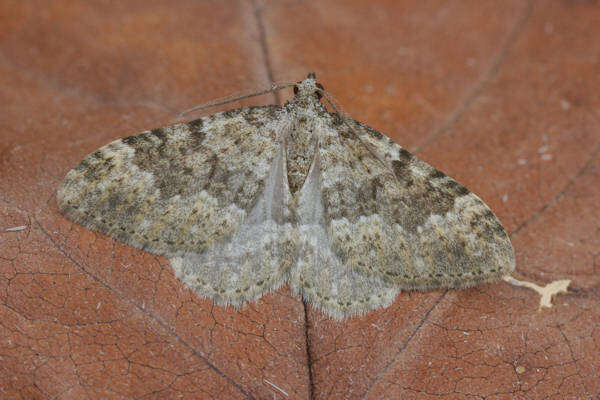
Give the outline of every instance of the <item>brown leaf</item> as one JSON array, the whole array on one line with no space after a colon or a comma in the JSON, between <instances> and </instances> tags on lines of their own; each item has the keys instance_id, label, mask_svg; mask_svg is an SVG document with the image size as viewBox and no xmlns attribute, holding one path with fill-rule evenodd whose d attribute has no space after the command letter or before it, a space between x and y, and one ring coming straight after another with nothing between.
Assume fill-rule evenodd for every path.
<instances>
[{"instance_id":1,"label":"brown leaf","mask_svg":"<svg viewBox=\"0 0 600 400\"><path fill-rule=\"evenodd\" d=\"M1 398L176 398L453 398L595 398L600 396L600 178L600 23L600 9L591 1L420 2L416 1L234 1L22 2L7 0L0 4L0 382ZM299 81L311 70L354 118L375 127L469 187L489 204L510 231L517 257L516 277L544 285L556 279L572 279L569 293L556 296L553 308L538 311L539 297L531 291L502 282L466 290L401 293L393 306L342 322L333 321L303 302L286 287L238 311L219 307L194 295L175 278L166 260L131 248L65 220L58 212L54 192L65 173L90 152L115 138L173 123L181 110L238 90L269 85L268 81ZM275 95L243 103L275 102Z\"/></svg>"}]
</instances>

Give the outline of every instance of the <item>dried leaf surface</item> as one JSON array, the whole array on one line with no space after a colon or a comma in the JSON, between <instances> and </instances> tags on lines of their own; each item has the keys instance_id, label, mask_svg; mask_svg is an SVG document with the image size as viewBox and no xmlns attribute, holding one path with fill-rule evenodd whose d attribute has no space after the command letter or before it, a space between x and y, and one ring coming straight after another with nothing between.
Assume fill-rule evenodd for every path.
<instances>
[{"instance_id":1,"label":"dried leaf surface","mask_svg":"<svg viewBox=\"0 0 600 400\"><path fill-rule=\"evenodd\" d=\"M492 398L594 398L600 395L600 261L600 41L600 11L593 2L575 1L446 2L188 1L135 1L108 3L77 1L8 1L0 3L0 348L0 397L5 398L280 398ZM539 295L504 282L466 290L402 293L391 307L340 323L303 304L286 287L241 310L223 309L195 296L175 278L166 260L135 250L70 222L58 213L54 191L65 173L90 152L116 138L175 122L179 111L237 90L266 86L269 80L298 81L311 70L352 116L395 138L399 143L469 187L489 204L510 232L517 256L516 277L545 285L558 279L572 279L569 293L555 296L553 308L538 311ZM250 102L274 103L273 95Z\"/></svg>"}]
</instances>

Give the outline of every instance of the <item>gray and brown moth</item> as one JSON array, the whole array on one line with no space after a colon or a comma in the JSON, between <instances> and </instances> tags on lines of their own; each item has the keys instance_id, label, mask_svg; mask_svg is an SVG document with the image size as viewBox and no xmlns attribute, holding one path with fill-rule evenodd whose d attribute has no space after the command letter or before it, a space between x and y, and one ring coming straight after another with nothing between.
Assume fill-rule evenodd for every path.
<instances>
[{"instance_id":1,"label":"gray and brown moth","mask_svg":"<svg viewBox=\"0 0 600 400\"><path fill-rule=\"evenodd\" d=\"M69 172L57 191L59 209L70 219L140 249L167 256L177 276L198 294L212 299L218 304L240 306L286 284L331 317L339 319L391 304L401 290L466 287L498 279L514 270L515 260L510 240L499 221L482 200L454 180L420 160L381 133L344 115L329 112L320 100L324 92L311 73L294 87L295 99L281 107L275 105L234 109L189 122L148 131L112 142L87 156L77 167Z\"/></svg>"}]
</instances>

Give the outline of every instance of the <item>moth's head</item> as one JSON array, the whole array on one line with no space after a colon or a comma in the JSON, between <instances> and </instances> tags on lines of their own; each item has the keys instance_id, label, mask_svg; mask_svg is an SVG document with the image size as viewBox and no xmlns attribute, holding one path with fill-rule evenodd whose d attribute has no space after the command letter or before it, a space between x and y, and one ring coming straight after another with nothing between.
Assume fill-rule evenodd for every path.
<instances>
[{"instance_id":1,"label":"moth's head","mask_svg":"<svg viewBox=\"0 0 600 400\"><path fill-rule=\"evenodd\" d=\"M323 95L324 88L321 84L316 81L316 77L315 73L309 73L306 79L294 85L294 93L297 100L302 99L316 99L317 101L321 99Z\"/></svg>"}]
</instances>

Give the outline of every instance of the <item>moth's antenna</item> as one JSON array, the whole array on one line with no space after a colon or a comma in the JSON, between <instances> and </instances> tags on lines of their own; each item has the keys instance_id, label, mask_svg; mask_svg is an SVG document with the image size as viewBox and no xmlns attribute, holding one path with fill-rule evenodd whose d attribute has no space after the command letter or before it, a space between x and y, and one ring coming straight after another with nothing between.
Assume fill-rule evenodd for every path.
<instances>
[{"instance_id":1,"label":"moth's antenna","mask_svg":"<svg viewBox=\"0 0 600 400\"><path fill-rule=\"evenodd\" d=\"M343 108L340 103L336 100L327 92L323 89L318 88L320 89L317 89L326 100L327 102L335 112L337 114L345 116L349 116L349 115Z\"/></svg>"},{"instance_id":2,"label":"moth's antenna","mask_svg":"<svg viewBox=\"0 0 600 400\"><path fill-rule=\"evenodd\" d=\"M219 98L184 111L179 114L180 117L193 112L209 108L223 105L240 100L257 96L269 93L287 88L295 85L295 83L272 83L271 87L267 89L256 92L245 94L243 94L247 92L237 92L233 94L223 97Z\"/></svg>"},{"instance_id":3,"label":"moth's antenna","mask_svg":"<svg viewBox=\"0 0 600 400\"><path fill-rule=\"evenodd\" d=\"M362 140L360 136L353 127L349 125L346 117L350 118L349 116L338 102L328 93L322 89L318 89L322 96L324 97L331 107L340 117L345 126L351 131L358 140L369 152L369 153L383 164L385 168L389 170L393 173L393 171L388 164L377 155L370 146L369 146ZM338 110L338 108L342 110L341 114Z\"/></svg>"}]
</instances>

